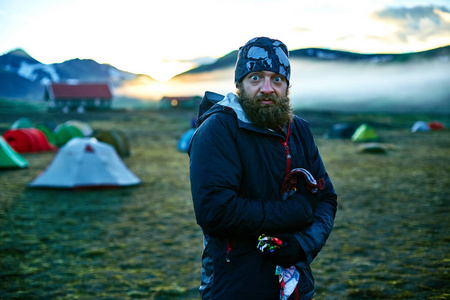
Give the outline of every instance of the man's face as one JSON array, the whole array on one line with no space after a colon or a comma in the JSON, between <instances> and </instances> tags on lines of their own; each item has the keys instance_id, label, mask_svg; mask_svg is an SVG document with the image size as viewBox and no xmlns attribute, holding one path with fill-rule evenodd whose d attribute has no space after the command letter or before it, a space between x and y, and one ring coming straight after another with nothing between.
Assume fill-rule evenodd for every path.
<instances>
[{"instance_id":1,"label":"man's face","mask_svg":"<svg viewBox=\"0 0 450 300\"><path fill-rule=\"evenodd\" d=\"M259 71L257 72L252 72L246 75L242 81L242 87L245 92L247 96L252 97L257 96L268 95L273 94L279 97L285 97L287 93L287 82L284 76L270 71ZM268 102L266 102L262 102L266 104L272 104Z\"/></svg>"},{"instance_id":2,"label":"man's face","mask_svg":"<svg viewBox=\"0 0 450 300\"><path fill-rule=\"evenodd\" d=\"M287 95L288 91L287 81L283 76L273 72L267 71L251 72L240 82L238 93L239 101L247 117L251 122L260 127L264 127L276 129L282 126L291 120L292 116L292 112L289 99Z\"/></svg>"}]
</instances>

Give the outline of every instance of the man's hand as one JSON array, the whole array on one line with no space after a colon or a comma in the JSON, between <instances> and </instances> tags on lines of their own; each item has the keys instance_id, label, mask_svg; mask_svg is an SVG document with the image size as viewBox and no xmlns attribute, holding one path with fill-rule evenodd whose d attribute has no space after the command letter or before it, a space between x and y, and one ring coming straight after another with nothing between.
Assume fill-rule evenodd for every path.
<instances>
[{"instance_id":1,"label":"man's hand","mask_svg":"<svg viewBox=\"0 0 450 300\"><path fill-rule=\"evenodd\" d=\"M269 254L271 256L272 260L275 264L279 265L284 268L288 268L298 262L302 260L306 260L306 256L304 252L299 243L293 234L277 234L273 236L282 241L286 245L281 248L277 249L273 252Z\"/></svg>"}]
</instances>

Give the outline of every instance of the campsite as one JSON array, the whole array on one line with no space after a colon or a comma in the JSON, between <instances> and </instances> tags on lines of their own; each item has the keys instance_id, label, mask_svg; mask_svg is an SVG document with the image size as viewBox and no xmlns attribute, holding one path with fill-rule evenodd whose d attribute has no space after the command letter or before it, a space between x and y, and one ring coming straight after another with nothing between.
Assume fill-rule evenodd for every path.
<instances>
[{"instance_id":1,"label":"campsite","mask_svg":"<svg viewBox=\"0 0 450 300\"><path fill-rule=\"evenodd\" d=\"M122 132L129 140L129 152L119 156L128 169L140 180L139 184L119 187L83 188L33 188L28 185L45 170L57 155L58 151L26 152L20 154L27 163L18 168L0 169L0 299L199 299L198 288L201 269L202 232L195 222L190 193L188 155L176 148L181 137L191 129L191 120L196 117L196 111L192 109L156 110L115 110L104 112L75 113L18 111L0 111L0 130L3 135L18 118L26 117L36 125L51 121L57 126L72 119L87 124L97 133L113 129ZM339 197L339 205L334 229L327 243L312 265L316 283L316 299L450 299L450 242L449 233L450 155L450 116L441 114L370 114L300 111L297 113L310 122L320 151ZM329 131L336 124L351 124L353 130L364 123L378 134L375 142L383 145L383 151L360 151L361 142L352 141L347 129L345 138ZM431 122L438 121L446 125L445 129L412 132L411 128L416 121Z\"/></svg>"}]
</instances>

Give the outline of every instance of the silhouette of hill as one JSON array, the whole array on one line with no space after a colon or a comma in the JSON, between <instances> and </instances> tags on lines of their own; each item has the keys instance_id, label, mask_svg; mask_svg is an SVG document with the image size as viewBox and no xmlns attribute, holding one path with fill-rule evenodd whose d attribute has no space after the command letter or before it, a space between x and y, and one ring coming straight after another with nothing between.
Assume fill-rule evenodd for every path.
<instances>
[{"instance_id":1,"label":"silhouette of hill","mask_svg":"<svg viewBox=\"0 0 450 300\"><path fill-rule=\"evenodd\" d=\"M319 48L307 48L294 50L290 51L290 59L307 59L331 61L365 61L375 63L400 62L406 62L414 60L427 59L433 59L441 57L446 57L450 58L450 45L447 46L420 52L405 53L397 54L366 54L344 51L334 50ZM210 72L231 67L235 65L238 53L238 50L235 50L218 59L217 61L211 64L203 65L185 72L176 76L175 77L187 74L193 74L206 72Z\"/></svg>"}]
</instances>

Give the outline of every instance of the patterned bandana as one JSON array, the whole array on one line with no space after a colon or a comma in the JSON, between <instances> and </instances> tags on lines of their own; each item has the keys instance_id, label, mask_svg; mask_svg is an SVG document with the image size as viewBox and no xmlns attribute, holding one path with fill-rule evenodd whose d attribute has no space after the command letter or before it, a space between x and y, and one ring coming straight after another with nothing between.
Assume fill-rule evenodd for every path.
<instances>
[{"instance_id":1,"label":"patterned bandana","mask_svg":"<svg viewBox=\"0 0 450 300\"><path fill-rule=\"evenodd\" d=\"M248 73L256 71L271 71L284 76L288 82L289 86L290 74L290 70L289 53L287 47L281 41L264 37L257 37L247 42L244 46L240 47L235 69L235 83L240 82Z\"/></svg>"}]
</instances>

